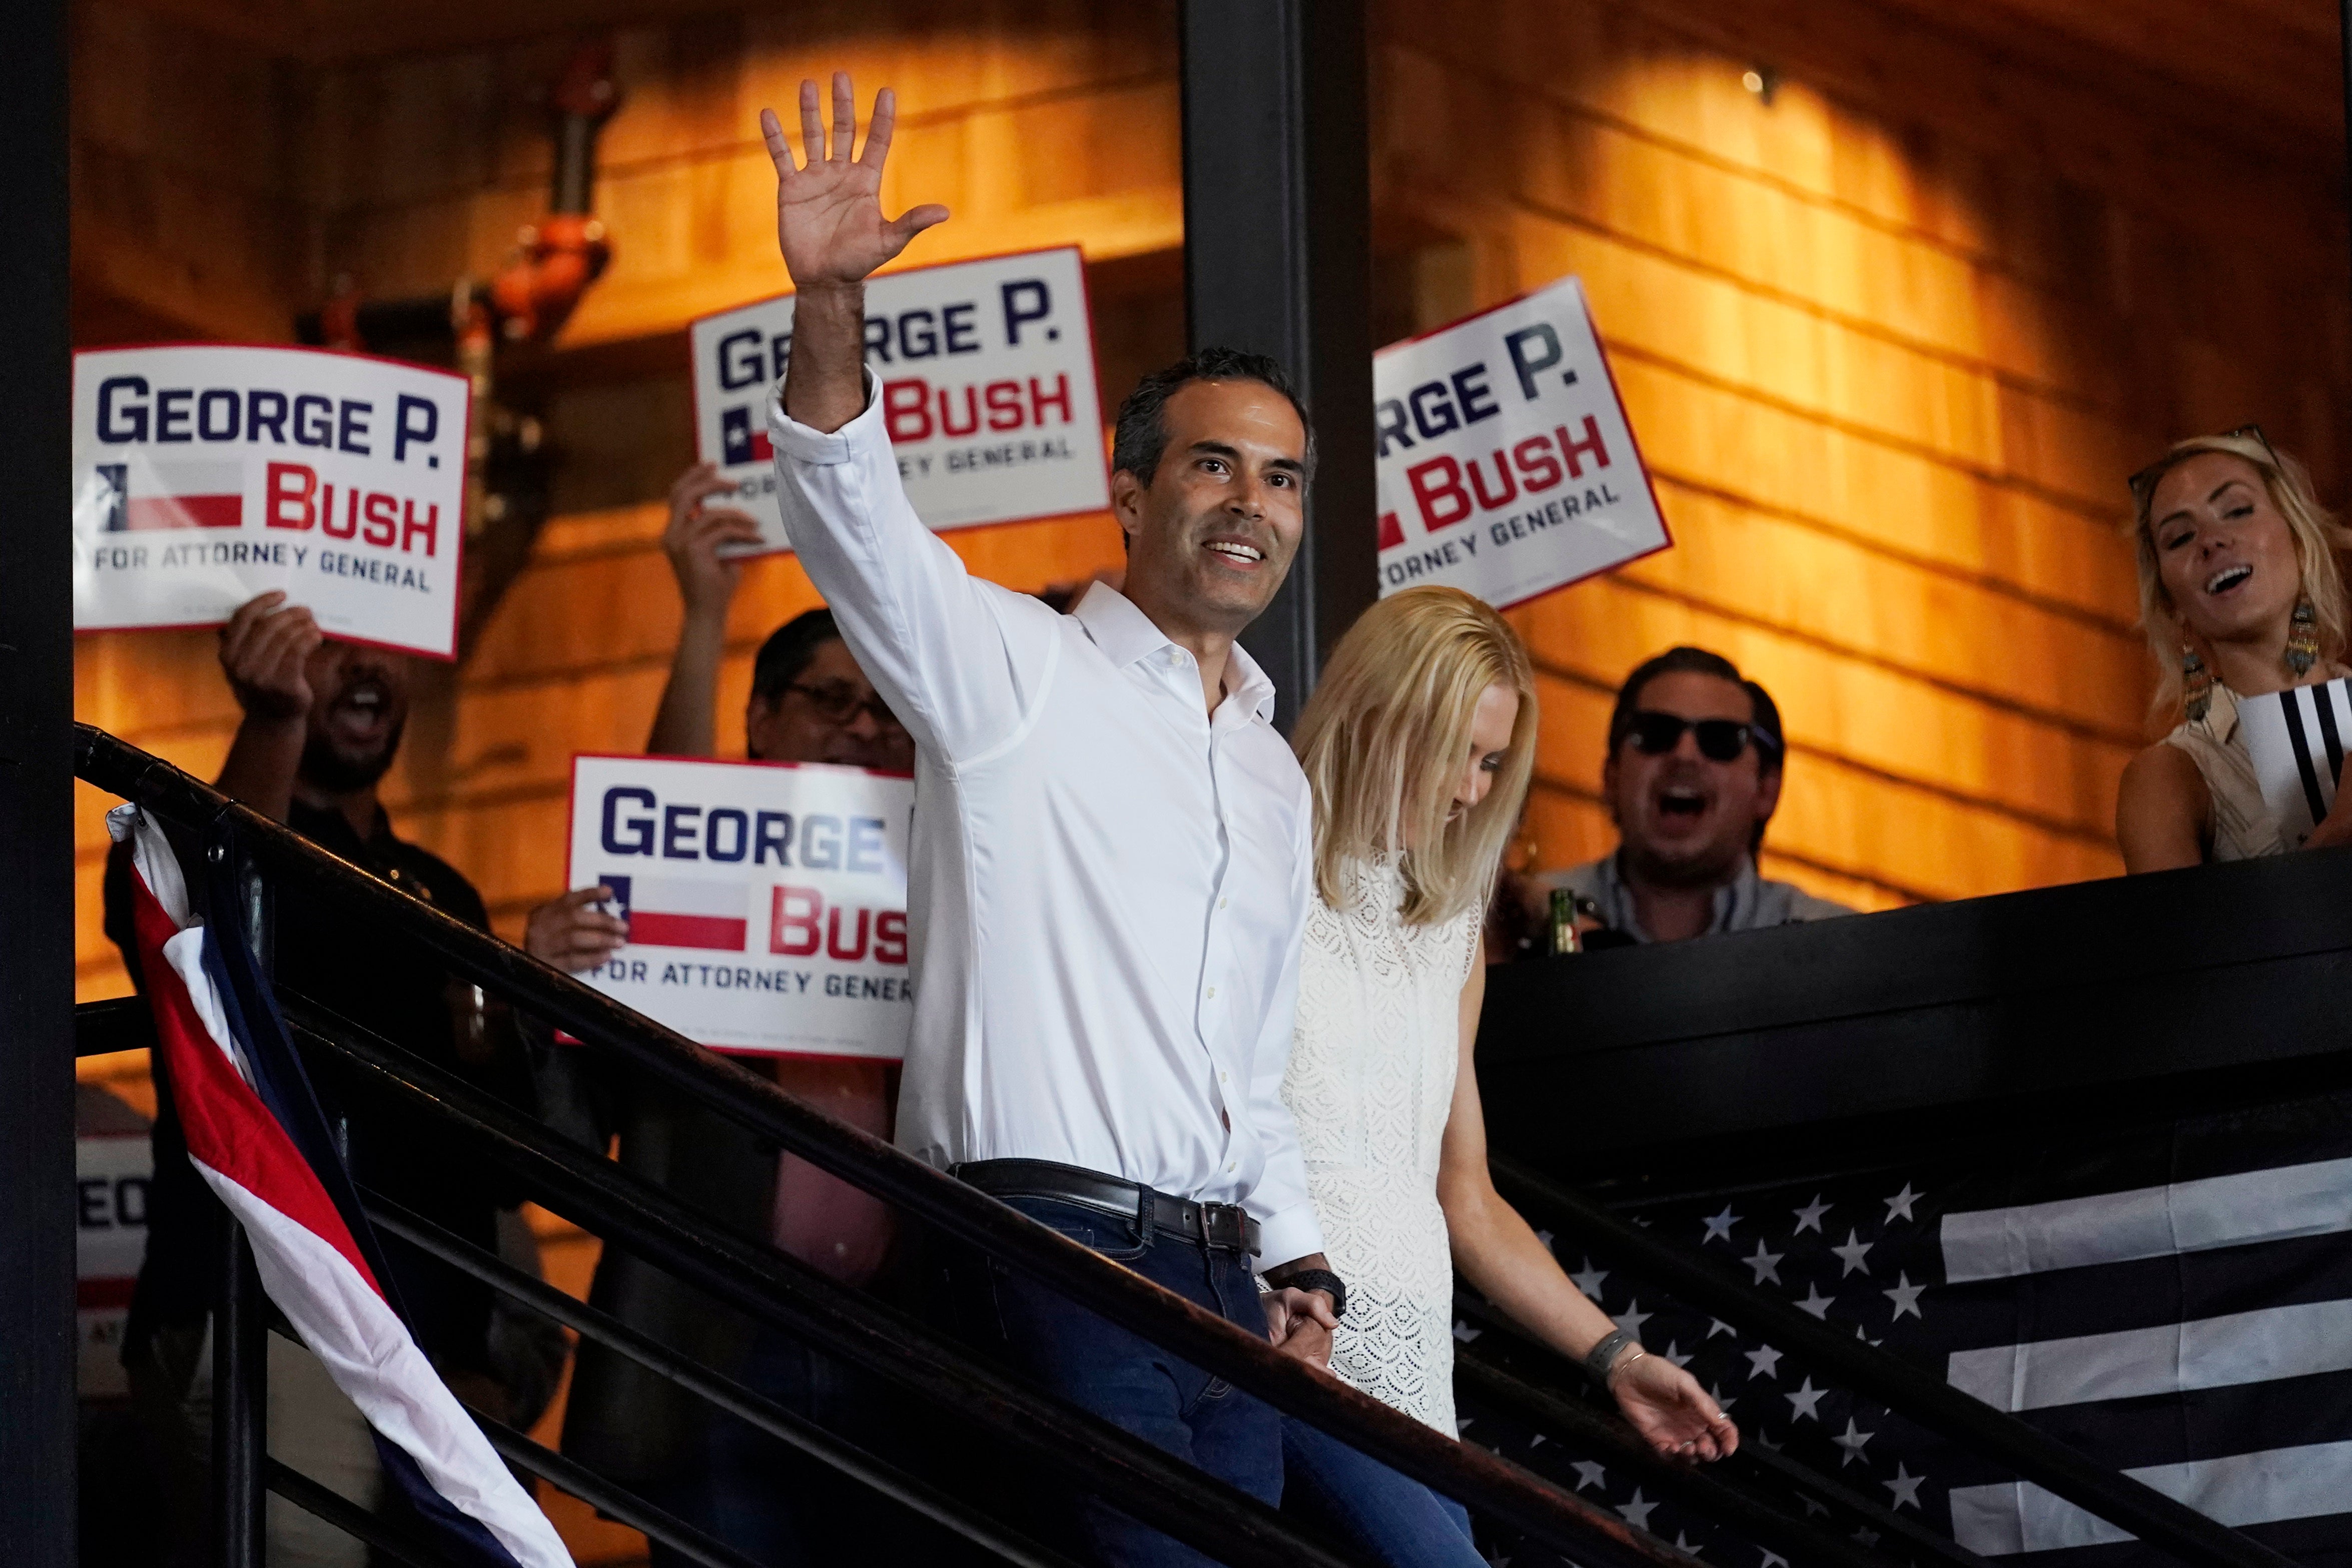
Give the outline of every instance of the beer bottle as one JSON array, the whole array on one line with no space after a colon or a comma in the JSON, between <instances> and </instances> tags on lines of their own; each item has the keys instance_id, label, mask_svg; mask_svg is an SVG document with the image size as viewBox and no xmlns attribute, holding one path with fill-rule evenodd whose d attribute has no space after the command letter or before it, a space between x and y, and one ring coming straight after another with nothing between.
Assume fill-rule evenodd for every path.
<instances>
[{"instance_id":1,"label":"beer bottle","mask_svg":"<svg viewBox=\"0 0 2352 1568\"><path fill-rule=\"evenodd\" d=\"M1549 896L1549 952L1554 956L1578 953L1580 948L1576 929L1577 900L1571 890L1562 888L1553 889Z\"/></svg>"}]
</instances>

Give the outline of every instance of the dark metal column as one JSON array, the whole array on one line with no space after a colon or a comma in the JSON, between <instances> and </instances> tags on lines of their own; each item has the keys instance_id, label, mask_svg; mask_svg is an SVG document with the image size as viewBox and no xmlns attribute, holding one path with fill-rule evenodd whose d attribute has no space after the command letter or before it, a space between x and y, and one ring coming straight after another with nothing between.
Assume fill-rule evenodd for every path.
<instances>
[{"instance_id":1,"label":"dark metal column","mask_svg":"<svg viewBox=\"0 0 2352 1568\"><path fill-rule=\"evenodd\" d=\"M0 197L9 216L0 249L0 1537L13 1568L65 1568L75 1562L75 1289L70 555L68 529L68 165L65 0L24 0L0 58Z\"/></svg>"},{"instance_id":2,"label":"dark metal column","mask_svg":"<svg viewBox=\"0 0 2352 1568\"><path fill-rule=\"evenodd\" d=\"M1320 463L1309 497L1309 530L1285 586L1243 641L1273 678L1281 695L1280 722L1286 731L1333 642L1377 596L1372 426L1367 57L1362 6L1355 0L1185 0L1181 21L1188 338L1193 347L1219 344L1270 353L1288 365L1313 416Z\"/></svg>"},{"instance_id":3,"label":"dark metal column","mask_svg":"<svg viewBox=\"0 0 2352 1568\"><path fill-rule=\"evenodd\" d=\"M214 1568L262 1568L266 1552L265 1506L268 1302L245 1231L233 1217L223 1223L222 1289L212 1321L213 1428L211 1440Z\"/></svg>"},{"instance_id":4,"label":"dark metal column","mask_svg":"<svg viewBox=\"0 0 2352 1568\"><path fill-rule=\"evenodd\" d=\"M2339 41L2343 78L2344 138L2347 155L2345 194L2348 215L2352 215L2352 0L2339 0ZM2352 453L2348 453L2337 462L2336 486L2340 491L2352 477Z\"/></svg>"}]
</instances>

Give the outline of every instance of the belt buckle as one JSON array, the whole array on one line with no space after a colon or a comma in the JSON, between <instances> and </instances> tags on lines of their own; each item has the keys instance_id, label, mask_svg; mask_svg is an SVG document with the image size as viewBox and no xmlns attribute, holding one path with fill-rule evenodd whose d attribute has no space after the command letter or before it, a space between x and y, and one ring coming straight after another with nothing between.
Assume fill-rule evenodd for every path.
<instances>
[{"instance_id":1,"label":"belt buckle","mask_svg":"<svg viewBox=\"0 0 2352 1568\"><path fill-rule=\"evenodd\" d=\"M1238 1213L1234 1205L1205 1201L1202 1205L1202 1241L1210 1247L1239 1247L1238 1225L1234 1226L1234 1234L1230 1241L1220 1236L1221 1224L1229 1222L1227 1217Z\"/></svg>"}]
</instances>

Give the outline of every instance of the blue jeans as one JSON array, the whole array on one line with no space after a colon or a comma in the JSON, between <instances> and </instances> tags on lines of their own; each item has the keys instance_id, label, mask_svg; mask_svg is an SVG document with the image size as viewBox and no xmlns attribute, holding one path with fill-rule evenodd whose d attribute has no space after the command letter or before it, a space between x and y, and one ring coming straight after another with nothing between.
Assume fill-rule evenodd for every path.
<instances>
[{"instance_id":1,"label":"blue jeans","mask_svg":"<svg viewBox=\"0 0 2352 1568\"><path fill-rule=\"evenodd\" d=\"M1464 1507L1298 1419L1284 1416L1282 1426L1286 1508L1297 1508L1391 1568L1487 1568L1475 1546L1469 1515Z\"/></svg>"},{"instance_id":2,"label":"blue jeans","mask_svg":"<svg viewBox=\"0 0 2352 1568\"><path fill-rule=\"evenodd\" d=\"M950 1303L965 1340L1058 1395L1272 1505L1278 1500L1282 1484L1280 1418L1272 1408L1062 1295L977 1253L961 1250L948 1261ZM1005 1200L1022 1212L1257 1335L1267 1327L1247 1256L1180 1239L1060 1200L1018 1196ZM1213 1561L1085 1492L1051 1486L1033 1523L1041 1534L1083 1560L1129 1568L1208 1568ZM1021 1490L1038 1491L1033 1470Z\"/></svg>"}]
</instances>

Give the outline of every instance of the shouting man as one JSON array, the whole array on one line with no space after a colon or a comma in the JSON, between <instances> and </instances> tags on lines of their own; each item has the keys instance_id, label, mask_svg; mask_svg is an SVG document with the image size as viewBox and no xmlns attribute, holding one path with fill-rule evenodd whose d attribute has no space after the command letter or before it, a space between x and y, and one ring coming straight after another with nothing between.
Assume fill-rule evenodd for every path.
<instances>
[{"instance_id":1,"label":"shouting man","mask_svg":"<svg viewBox=\"0 0 2352 1568\"><path fill-rule=\"evenodd\" d=\"M1760 683L1746 679L1729 660L1701 648L1679 646L1636 667L1621 688L1611 721L1601 792L1622 839L1614 854L1568 870L1540 874L1529 881L1538 904L1556 887L1597 904L1601 924L1620 942L1666 942L1829 918L1853 911L1789 884L1760 878L1755 858L1780 796L1786 751L1778 708Z\"/></svg>"}]
</instances>

